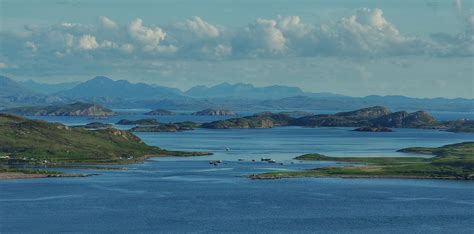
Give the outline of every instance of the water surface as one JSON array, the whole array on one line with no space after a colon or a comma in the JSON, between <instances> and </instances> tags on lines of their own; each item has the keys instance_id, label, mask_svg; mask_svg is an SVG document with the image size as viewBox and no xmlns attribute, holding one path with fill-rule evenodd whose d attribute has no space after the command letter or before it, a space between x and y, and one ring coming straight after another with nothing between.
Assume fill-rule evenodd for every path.
<instances>
[{"instance_id":1,"label":"water surface","mask_svg":"<svg viewBox=\"0 0 474 234\"><path fill-rule=\"evenodd\" d=\"M99 173L100 176L77 178L23 179L0 182L0 229L1 233L16 232L224 232L245 232L268 233L278 232L337 233L355 232L406 233L474 233L474 186L473 182L433 180L305 178L306 179L250 180L243 176L260 172L298 170L337 165L331 162L301 162L291 158L306 153L316 152L334 156L409 156L395 151L410 146L436 146L473 140L473 134L458 134L434 130L398 129L390 133L352 132L350 128L311 128L285 127L270 129L246 129L224 130L200 129L193 131L174 133L137 133L146 143L174 150L206 151L215 152L214 156L187 158L153 158L141 164L126 165L126 171L105 171L70 169L61 169L66 172ZM90 122L87 118L67 117L41 117L48 120L59 121L70 125ZM177 119L206 121L220 117L187 117L182 115L168 118L172 121ZM260 162L260 157L271 157L284 165ZM113 123L122 118L139 115L122 115L104 121ZM215 167L207 162L212 159L222 159L223 163Z\"/></svg>"}]
</instances>

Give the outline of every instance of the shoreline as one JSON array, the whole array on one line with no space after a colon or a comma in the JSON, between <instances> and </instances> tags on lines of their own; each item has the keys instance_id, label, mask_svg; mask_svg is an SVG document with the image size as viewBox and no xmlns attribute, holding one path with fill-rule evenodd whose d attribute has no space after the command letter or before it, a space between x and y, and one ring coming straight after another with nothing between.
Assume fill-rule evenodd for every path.
<instances>
[{"instance_id":1,"label":"shoreline","mask_svg":"<svg viewBox=\"0 0 474 234\"><path fill-rule=\"evenodd\" d=\"M197 157L210 156L214 154L210 152L192 152L192 155L179 156L169 155L147 155L128 161L101 163L100 162L87 164L78 164L74 163L68 164L60 164L50 165L49 169L59 168L60 169L68 169L74 168L83 169L106 170L126 171L126 168L100 167L102 165L122 165L141 164L150 158L159 157ZM30 169L33 171L23 171L20 169L15 169L12 171L6 171L4 172L0 171L0 180L26 179L41 178L50 178L73 177L82 177L97 176L101 174L91 174L71 173L73 174L65 173L60 173L56 171L41 171L37 169Z\"/></svg>"},{"instance_id":2,"label":"shoreline","mask_svg":"<svg viewBox=\"0 0 474 234\"><path fill-rule=\"evenodd\" d=\"M85 177L96 176L100 174L36 174L32 173L14 172L3 172L1 173L0 174L0 181L3 180L27 179L46 178L56 178L75 177Z\"/></svg>"},{"instance_id":3,"label":"shoreline","mask_svg":"<svg viewBox=\"0 0 474 234\"><path fill-rule=\"evenodd\" d=\"M419 176L386 176L354 175L315 175L309 176L311 175L287 176L263 176L258 174L256 175L244 176L253 180L273 180L284 179L307 178L329 178L352 179L421 179L425 180L429 179L438 180L446 180L467 181L473 181L473 179L469 179L457 177L441 177Z\"/></svg>"}]
</instances>

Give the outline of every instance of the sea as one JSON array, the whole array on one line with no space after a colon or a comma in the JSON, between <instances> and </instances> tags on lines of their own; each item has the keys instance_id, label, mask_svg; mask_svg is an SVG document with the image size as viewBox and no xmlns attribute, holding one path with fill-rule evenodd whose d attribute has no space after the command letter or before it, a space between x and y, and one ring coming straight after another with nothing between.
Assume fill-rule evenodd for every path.
<instances>
[{"instance_id":1,"label":"sea","mask_svg":"<svg viewBox=\"0 0 474 234\"><path fill-rule=\"evenodd\" d=\"M303 178L268 180L251 180L245 176L257 173L276 171L292 171L340 165L334 162L304 162L292 158L307 153L319 153L331 156L366 156L370 157L391 156L409 157L414 155L395 152L401 148L419 146L433 147L474 140L474 135L433 130L413 129L396 129L392 132L355 132L350 128L319 128L282 127L270 129L208 129L171 133L136 133L145 143L172 150L213 152L213 156L191 157L155 157L138 164L120 165L118 170L70 169L53 169L71 173L97 173L97 176L74 178L52 178L5 180L0 181L0 233L40 233L63 232L98 233L218 233L226 232L247 233L474 233L474 182L464 181L420 179L353 179L331 178ZM190 121L205 122L229 118L221 116L193 116L186 112L171 116L144 116L145 110L116 110L118 115L105 119L91 119L87 117L30 117L73 126L93 122L115 123L121 119L157 118L162 122ZM464 118L473 119L474 113L450 112L430 113L439 119L446 120ZM209 164L209 160L223 160L218 166ZM262 162L261 158L273 158L277 163ZM126 129L132 126L115 125L116 128ZM246 112L239 115L252 114Z\"/></svg>"}]
</instances>

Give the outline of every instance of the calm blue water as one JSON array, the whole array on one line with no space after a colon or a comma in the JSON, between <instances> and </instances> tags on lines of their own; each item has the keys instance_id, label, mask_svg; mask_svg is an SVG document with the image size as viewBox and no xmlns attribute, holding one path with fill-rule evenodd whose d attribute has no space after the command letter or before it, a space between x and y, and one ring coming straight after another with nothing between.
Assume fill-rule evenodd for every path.
<instances>
[{"instance_id":1,"label":"calm blue water","mask_svg":"<svg viewBox=\"0 0 474 234\"><path fill-rule=\"evenodd\" d=\"M180 158L154 158L142 164L128 165L126 171L104 171L63 169L67 172L98 173L102 175L85 178L61 178L0 181L0 232L159 232L245 232L264 233L285 232L328 233L367 232L390 233L474 233L474 183L461 181L378 179L348 179L326 178L288 179L265 181L252 180L242 177L253 173L281 170L299 170L334 165L329 162L302 162L291 159L303 153L318 152L333 156L408 156L394 152L400 148L411 146L436 146L470 140L474 140L474 135L449 133L433 130L399 129L391 133L375 133L353 132L346 128L307 128L287 127L273 129L199 130L176 133L137 133L147 143L168 149L210 151L216 154L208 157ZM64 117L43 117L43 119L59 121L70 125L91 122L86 118ZM205 117L183 116L166 117L172 121L176 119L209 121ZM285 165L249 161L270 156ZM217 167L209 165L210 159L221 159L225 162ZM135 115L113 117L127 118ZM115 118L104 121L116 122Z\"/></svg>"}]
</instances>

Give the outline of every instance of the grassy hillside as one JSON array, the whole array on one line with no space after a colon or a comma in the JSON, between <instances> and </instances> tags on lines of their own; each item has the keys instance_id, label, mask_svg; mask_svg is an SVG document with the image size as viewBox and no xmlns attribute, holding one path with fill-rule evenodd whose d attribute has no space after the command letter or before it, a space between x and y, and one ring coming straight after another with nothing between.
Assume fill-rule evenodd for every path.
<instances>
[{"instance_id":1,"label":"grassy hillside","mask_svg":"<svg viewBox=\"0 0 474 234\"><path fill-rule=\"evenodd\" d=\"M328 167L303 171L291 172L273 172L255 175L250 178L259 179L269 179L299 177L325 177L329 176L340 177L378 177L415 178L463 179L470 180L474 179L474 142L465 142L434 148L420 147L408 148L399 150L400 152L424 154L429 154L435 156L431 158L411 157L330 157L319 154L307 154L294 158L301 160L334 161L358 164L363 164L356 166L346 166Z\"/></svg>"},{"instance_id":2,"label":"grassy hillside","mask_svg":"<svg viewBox=\"0 0 474 234\"><path fill-rule=\"evenodd\" d=\"M116 129L87 130L83 128L70 128L61 124L51 123L26 119L21 117L5 114L0 114L0 155L9 156L11 161L18 160L30 163L38 163L46 159L50 163L64 164L71 163L129 163L139 161L151 155L156 156L164 156L168 155L181 156L190 156L205 155L208 153L167 151L156 147L147 145L130 132Z\"/></svg>"}]
</instances>

